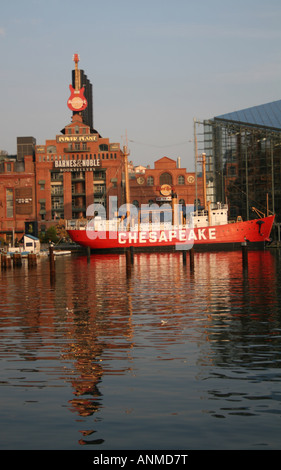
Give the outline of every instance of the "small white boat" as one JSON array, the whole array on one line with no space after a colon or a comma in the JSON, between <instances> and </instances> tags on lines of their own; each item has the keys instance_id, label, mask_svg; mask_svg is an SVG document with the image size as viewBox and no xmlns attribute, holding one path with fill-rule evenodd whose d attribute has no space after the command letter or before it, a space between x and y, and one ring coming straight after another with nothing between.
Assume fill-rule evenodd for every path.
<instances>
[{"instance_id":1,"label":"small white boat","mask_svg":"<svg viewBox=\"0 0 281 470\"><path fill-rule=\"evenodd\" d=\"M54 250L53 252L55 256L58 256L71 255L71 251L69 250Z\"/></svg>"}]
</instances>

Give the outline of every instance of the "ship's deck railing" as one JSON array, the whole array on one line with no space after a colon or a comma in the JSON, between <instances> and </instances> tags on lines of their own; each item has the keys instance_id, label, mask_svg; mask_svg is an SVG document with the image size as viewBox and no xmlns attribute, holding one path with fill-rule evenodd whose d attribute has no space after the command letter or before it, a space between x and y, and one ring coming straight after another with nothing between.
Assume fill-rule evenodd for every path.
<instances>
[{"instance_id":1,"label":"ship's deck railing","mask_svg":"<svg viewBox=\"0 0 281 470\"><path fill-rule=\"evenodd\" d=\"M216 206L217 207L212 207L210 208L210 212L213 212L223 210L228 210L228 205L226 204L217 203ZM202 209L189 213L193 216L198 217L198 216L207 217L208 215L208 210L204 209Z\"/></svg>"},{"instance_id":2,"label":"ship's deck railing","mask_svg":"<svg viewBox=\"0 0 281 470\"><path fill-rule=\"evenodd\" d=\"M77 230L88 227L87 226L88 220L82 219L73 219L69 220L66 220L66 226L65 224L66 230Z\"/></svg>"},{"instance_id":3,"label":"ship's deck railing","mask_svg":"<svg viewBox=\"0 0 281 470\"><path fill-rule=\"evenodd\" d=\"M146 222L148 223L133 221L129 226L127 221L122 218L115 218L111 220L105 220L98 217L93 218L95 219L74 219L66 221L66 230L88 230L111 231L119 231L123 230L138 231L168 230L173 228L172 223L168 221L164 222ZM215 208L210 209L210 213L204 209L188 213L186 215L185 225L180 224L174 224L178 228L187 228L200 227L214 224L216 225L227 224L227 215L228 205L217 203Z\"/></svg>"},{"instance_id":4,"label":"ship's deck railing","mask_svg":"<svg viewBox=\"0 0 281 470\"><path fill-rule=\"evenodd\" d=\"M191 222L189 225L182 224L178 224L174 227L171 222L158 222L150 223L152 222L144 223L135 223L131 225L127 225L125 221L118 219L108 220L86 220L74 219L72 220L66 220L66 230L87 230L110 231L124 231L128 230L133 231L155 231L170 230L174 228L182 229L194 227Z\"/></svg>"}]
</instances>

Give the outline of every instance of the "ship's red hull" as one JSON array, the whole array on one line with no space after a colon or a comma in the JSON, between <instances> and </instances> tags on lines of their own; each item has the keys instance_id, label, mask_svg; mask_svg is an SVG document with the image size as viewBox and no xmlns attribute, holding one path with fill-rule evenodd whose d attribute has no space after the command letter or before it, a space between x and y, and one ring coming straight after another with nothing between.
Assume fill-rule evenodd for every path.
<instances>
[{"instance_id":1,"label":"ship's red hull","mask_svg":"<svg viewBox=\"0 0 281 470\"><path fill-rule=\"evenodd\" d=\"M122 251L127 248L134 247L137 251L169 249L180 250L191 248L193 245L195 250L223 250L227 249L232 250L242 246L240 245L247 240L249 247L264 247L265 244L270 241L270 235L275 216L270 216L260 219L256 219L248 221L208 227L190 229L177 229L137 232L122 231L116 232L96 231L84 229L79 229L68 230L69 235L73 241L92 250L99 251Z\"/></svg>"}]
</instances>

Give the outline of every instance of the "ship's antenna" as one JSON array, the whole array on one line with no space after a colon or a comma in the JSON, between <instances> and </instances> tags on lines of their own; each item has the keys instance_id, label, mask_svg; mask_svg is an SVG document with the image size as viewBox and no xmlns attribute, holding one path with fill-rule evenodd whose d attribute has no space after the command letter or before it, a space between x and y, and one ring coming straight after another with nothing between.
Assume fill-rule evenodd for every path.
<instances>
[{"instance_id":1,"label":"ship's antenna","mask_svg":"<svg viewBox=\"0 0 281 470\"><path fill-rule=\"evenodd\" d=\"M128 150L128 144L127 129L125 132L125 136L121 136L121 138L123 142L123 147L125 146L128 152L130 153Z\"/></svg>"}]
</instances>

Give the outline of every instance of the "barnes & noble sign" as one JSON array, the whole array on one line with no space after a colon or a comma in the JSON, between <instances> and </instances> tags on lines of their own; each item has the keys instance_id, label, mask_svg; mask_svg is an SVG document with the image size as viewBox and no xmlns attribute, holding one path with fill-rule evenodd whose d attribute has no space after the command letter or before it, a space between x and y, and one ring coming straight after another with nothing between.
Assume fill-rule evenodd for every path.
<instances>
[{"instance_id":1,"label":"barnes & noble sign","mask_svg":"<svg viewBox=\"0 0 281 470\"><path fill-rule=\"evenodd\" d=\"M100 159L96 159L92 160L63 160L55 161L54 164L55 168L58 168L61 172L68 171L94 171L95 167L97 167L101 166L101 164Z\"/></svg>"}]
</instances>

